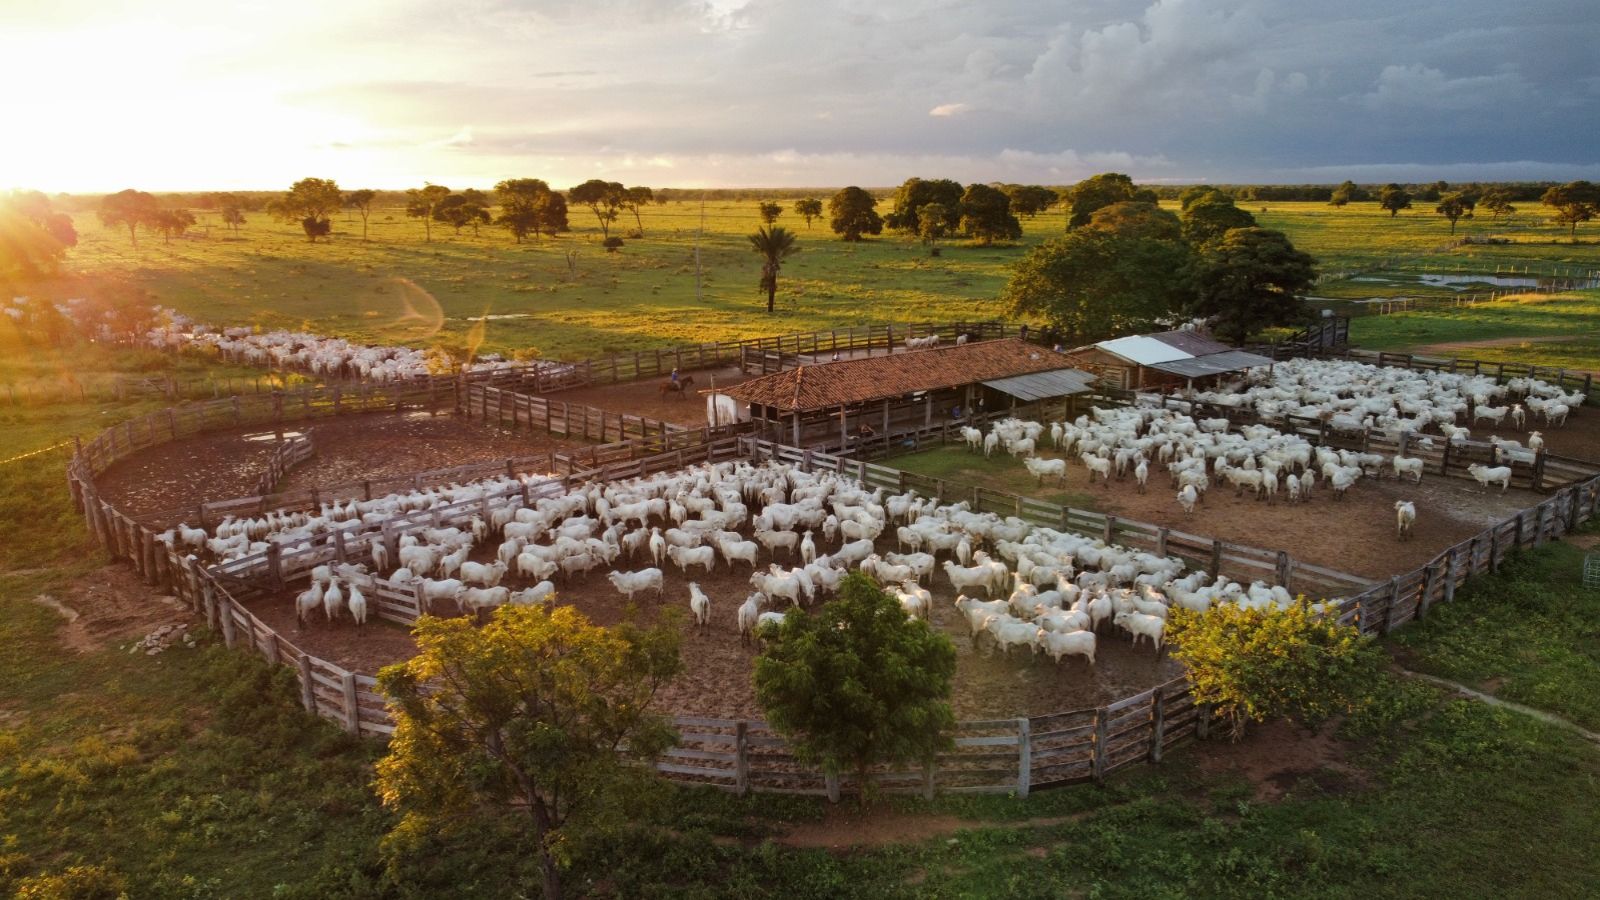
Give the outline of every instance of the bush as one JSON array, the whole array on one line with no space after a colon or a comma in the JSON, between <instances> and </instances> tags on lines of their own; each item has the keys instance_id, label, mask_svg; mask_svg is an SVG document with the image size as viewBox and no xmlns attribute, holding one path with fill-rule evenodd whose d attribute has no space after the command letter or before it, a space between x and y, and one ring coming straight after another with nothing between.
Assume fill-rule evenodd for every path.
<instances>
[{"instance_id":1,"label":"bush","mask_svg":"<svg viewBox=\"0 0 1600 900\"><path fill-rule=\"evenodd\" d=\"M18 900L116 900L127 897L122 879L114 873L100 866L71 866L57 874L41 875L23 879L17 885L15 896Z\"/></svg>"},{"instance_id":2,"label":"bush","mask_svg":"<svg viewBox=\"0 0 1600 900\"><path fill-rule=\"evenodd\" d=\"M1371 640L1315 610L1302 597L1286 609L1249 609L1230 603L1219 604L1201 614L1175 609L1167 627L1167 639L1174 645L1173 657L1187 665L1197 701L1211 706L1230 727L1233 738L1241 737L1247 722L1285 717L1307 727L1316 727L1333 716L1349 713L1365 705L1382 678L1383 656Z\"/></svg>"},{"instance_id":3,"label":"bush","mask_svg":"<svg viewBox=\"0 0 1600 900\"><path fill-rule=\"evenodd\" d=\"M623 238L614 235L608 237L602 242L602 246L609 252L615 252L625 245Z\"/></svg>"}]
</instances>

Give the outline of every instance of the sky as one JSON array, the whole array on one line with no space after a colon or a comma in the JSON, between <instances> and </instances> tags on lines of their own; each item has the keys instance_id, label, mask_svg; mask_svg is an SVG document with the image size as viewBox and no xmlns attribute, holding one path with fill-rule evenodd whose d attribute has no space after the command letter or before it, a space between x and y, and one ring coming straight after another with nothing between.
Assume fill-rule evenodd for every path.
<instances>
[{"instance_id":1,"label":"sky","mask_svg":"<svg viewBox=\"0 0 1600 900\"><path fill-rule=\"evenodd\" d=\"M656 187L889 186L912 176L1063 185L1102 171L1121 171L1147 182L1291 182L1600 178L1600 5L1590 0L840 0L0 0L1 186L56 191L278 189L305 175L334 178L345 188L488 187L507 177L540 177L561 188L594 177Z\"/></svg>"}]
</instances>

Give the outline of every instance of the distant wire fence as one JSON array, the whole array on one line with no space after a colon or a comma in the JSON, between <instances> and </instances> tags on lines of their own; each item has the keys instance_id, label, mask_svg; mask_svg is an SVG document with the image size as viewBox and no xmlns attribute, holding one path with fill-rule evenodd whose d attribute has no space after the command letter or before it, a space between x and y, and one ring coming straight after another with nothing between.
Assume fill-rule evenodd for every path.
<instances>
[{"instance_id":1,"label":"distant wire fence","mask_svg":"<svg viewBox=\"0 0 1600 900\"><path fill-rule=\"evenodd\" d=\"M213 376L182 378L165 375L113 375L80 377L68 374L52 377L11 380L0 383L0 404L16 407L81 402L122 402L150 399L172 401L217 399L237 395L266 394L278 390L316 385L319 381L301 375L265 373L258 375Z\"/></svg>"},{"instance_id":2,"label":"distant wire fence","mask_svg":"<svg viewBox=\"0 0 1600 900\"><path fill-rule=\"evenodd\" d=\"M9 457L10 458L0 459L0 465L4 465L21 461L46 454L52 451L61 449L72 445L74 441L68 440L52 445Z\"/></svg>"}]
</instances>

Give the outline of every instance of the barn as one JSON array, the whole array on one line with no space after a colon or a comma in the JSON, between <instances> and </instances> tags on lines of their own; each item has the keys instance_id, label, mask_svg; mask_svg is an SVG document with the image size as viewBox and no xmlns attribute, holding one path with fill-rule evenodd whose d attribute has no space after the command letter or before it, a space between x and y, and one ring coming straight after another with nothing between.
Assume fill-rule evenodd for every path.
<instances>
[{"instance_id":1,"label":"barn","mask_svg":"<svg viewBox=\"0 0 1600 900\"><path fill-rule=\"evenodd\" d=\"M1175 330L1155 334L1126 336L1070 350L1064 354L1078 368L1095 374L1103 384L1125 389L1170 391L1205 383L1220 376L1274 363L1271 358L1227 346L1204 334L1193 330Z\"/></svg>"},{"instance_id":2,"label":"barn","mask_svg":"<svg viewBox=\"0 0 1600 900\"><path fill-rule=\"evenodd\" d=\"M1032 409L1091 391L1095 376L1074 368L1072 362L1061 353L1014 338L1008 338L798 367L745 381L719 392L745 406L759 436L800 446L846 447L862 436L885 437L942 426L951 422L969 423Z\"/></svg>"}]
</instances>

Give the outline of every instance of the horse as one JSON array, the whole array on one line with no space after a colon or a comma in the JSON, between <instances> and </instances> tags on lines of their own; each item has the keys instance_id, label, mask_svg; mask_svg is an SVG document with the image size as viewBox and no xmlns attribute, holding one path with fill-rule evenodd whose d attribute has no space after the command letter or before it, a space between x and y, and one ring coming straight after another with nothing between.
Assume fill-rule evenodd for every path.
<instances>
[{"instance_id":1,"label":"horse","mask_svg":"<svg viewBox=\"0 0 1600 900\"><path fill-rule=\"evenodd\" d=\"M661 383L659 389L660 395L663 399L670 394L676 394L680 400L690 387L694 385L695 381L692 375L684 375L675 383L670 380Z\"/></svg>"}]
</instances>

